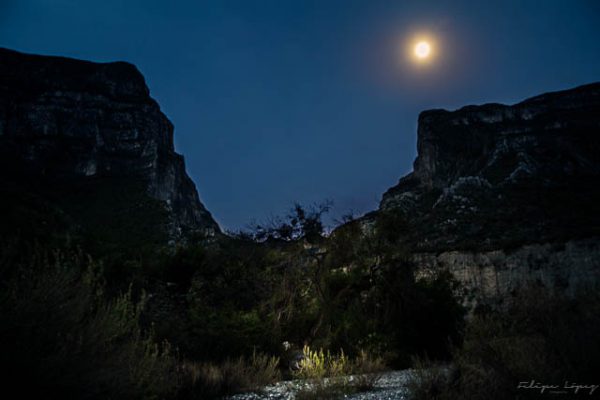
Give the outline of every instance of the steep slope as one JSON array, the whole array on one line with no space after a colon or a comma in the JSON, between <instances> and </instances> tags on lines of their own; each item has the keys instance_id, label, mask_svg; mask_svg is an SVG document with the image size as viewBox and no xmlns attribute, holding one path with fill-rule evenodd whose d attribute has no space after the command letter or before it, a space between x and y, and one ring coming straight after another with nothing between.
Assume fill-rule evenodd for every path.
<instances>
[{"instance_id":1,"label":"steep slope","mask_svg":"<svg viewBox=\"0 0 600 400\"><path fill-rule=\"evenodd\" d=\"M600 233L600 189L598 185L600 174L600 84L596 83L565 91L541 95L511 106L488 104L481 106L468 106L456 111L433 110L420 113L418 129L418 155L414 163L414 171L385 193L380 206L381 210L402 209L413 223L412 241L423 250L435 250L466 248L495 248L589 236Z\"/></svg>"},{"instance_id":2,"label":"steep slope","mask_svg":"<svg viewBox=\"0 0 600 400\"><path fill-rule=\"evenodd\" d=\"M214 235L220 228L200 201L194 184L186 173L183 157L175 152L173 141L173 126L150 96L144 79L135 66L124 62L96 63L59 57L29 55L0 48L0 167L3 179L15 182L33 181L40 185L60 188L65 193L88 191L98 181L107 189L103 192L107 197L133 187L138 188L160 203L168 216L167 229L173 239L191 231ZM129 199L140 199L134 196L120 196ZM128 187L123 189L124 181Z\"/></svg>"},{"instance_id":3,"label":"steep slope","mask_svg":"<svg viewBox=\"0 0 600 400\"><path fill-rule=\"evenodd\" d=\"M378 213L393 212L404 216L407 222L406 232L402 240L415 250L415 260L422 275L441 269L448 269L468 288L490 297L502 298L522 283L533 281L570 291L583 284L600 280L600 82L568 90L541 95L511 106L496 104L464 107L456 111L432 110L420 113L418 128L418 152L413 171L383 195ZM375 214L364 218L372 219Z\"/></svg>"}]
</instances>

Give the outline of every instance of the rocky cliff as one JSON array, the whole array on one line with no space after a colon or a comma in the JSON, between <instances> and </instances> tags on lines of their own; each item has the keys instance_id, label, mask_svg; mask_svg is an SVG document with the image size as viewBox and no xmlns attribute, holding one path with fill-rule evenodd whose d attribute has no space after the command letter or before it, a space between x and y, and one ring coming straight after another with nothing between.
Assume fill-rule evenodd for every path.
<instances>
[{"instance_id":1,"label":"rocky cliff","mask_svg":"<svg viewBox=\"0 0 600 400\"><path fill-rule=\"evenodd\" d=\"M439 250L462 248L496 248L550 240L561 240L600 234L600 192L598 185L600 174L600 84L592 84L570 90L542 95L511 106L492 104L465 107L457 111L433 110L420 113L418 129L418 152L413 171L383 195L380 209L403 210L413 223L413 242L422 250Z\"/></svg>"},{"instance_id":2,"label":"rocky cliff","mask_svg":"<svg viewBox=\"0 0 600 400\"><path fill-rule=\"evenodd\" d=\"M568 90L541 95L511 106L496 104L465 107L455 111L431 110L420 114L418 124L418 152L413 171L383 195L379 212L393 211L401 213L409 223L404 239L416 252L415 260L423 272L446 267L467 286L487 294L503 295L529 279L556 286L571 285L600 277L600 146L600 82Z\"/></svg>"},{"instance_id":3,"label":"rocky cliff","mask_svg":"<svg viewBox=\"0 0 600 400\"><path fill-rule=\"evenodd\" d=\"M32 179L64 185L70 182L116 177L138 183L149 196L161 202L168 214L170 236L178 236L183 232L200 232L211 235L219 231L219 227L200 201L194 184L186 173L183 157L175 152L173 141L173 126L150 95L143 76L133 65L124 62L96 63L65 58L30 55L0 48L0 167L4 178ZM110 189L116 193L122 189L116 186Z\"/></svg>"}]
</instances>

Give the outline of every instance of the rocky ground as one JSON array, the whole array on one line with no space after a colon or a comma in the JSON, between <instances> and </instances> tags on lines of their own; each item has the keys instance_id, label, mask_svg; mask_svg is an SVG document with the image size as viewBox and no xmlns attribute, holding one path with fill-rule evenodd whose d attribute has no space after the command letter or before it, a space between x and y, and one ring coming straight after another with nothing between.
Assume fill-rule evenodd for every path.
<instances>
[{"instance_id":1,"label":"rocky ground","mask_svg":"<svg viewBox=\"0 0 600 400\"><path fill-rule=\"evenodd\" d=\"M403 370L399 371L392 371L384 373L371 391L344 396L345 399L360 400L403 400L407 399L407 390L406 385L410 375L410 370ZM265 387L262 393L250 393L240 394L230 397L229 400L294 400L297 392L307 384L302 381L283 381L270 386Z\"/></svg>"}]
</instances>

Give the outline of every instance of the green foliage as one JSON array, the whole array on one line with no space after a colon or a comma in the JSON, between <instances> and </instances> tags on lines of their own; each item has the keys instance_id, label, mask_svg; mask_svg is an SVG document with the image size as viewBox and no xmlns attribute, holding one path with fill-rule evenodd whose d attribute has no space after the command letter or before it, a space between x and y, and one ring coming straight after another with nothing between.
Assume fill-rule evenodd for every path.
<instances>
[{"instance_id":1,"label":"green foliage","mask_svg":"<svg viewBox=\"0 0 600 400\"><path fill-rule=\"evenodd\" d=\"M416 282L412 266L402 245L398 243L398 230L405 229L400 216L393 214L388 222L384 214L373 229L364 229L357 223L352 223L317 243L309 241L302 235L294 240L257 242L248 238L253 235L219 240L210 245L200 244L179 248L163 262L157 276L174 284L171 289L182 301L179 312L157 313L149 316L161 338L168 339L186 355L197 359L218 361L241 355L249 355L255 350L282 355L280 343L287 341L296 344L308 342L325 349L346 349L352 357L364 350L384 357L396 367L409 366L411 355L425 353L434 358L448 358L448 347L460 339L464 313L455 296L455 283L449 275L440 275ZM155 290L155 302L169 300ZM307 214L297 207L298 220L305 220ZM177 322L173 321L173 315L183 315Z\"/></svg>"},{"instance_id":2,"label":"green foliage","mask_svg":"<svg viewBox=\"0 0 600 400\"><path fill-rule=\"evenodd\" d=\"M190 332L197 339L186 347L190 355L197 357L218 360L243 354L249 355L256 349L264 351L277 347L269 330L269 326L264 309L271 294L270 289L274 283L274 277L267 262L274 256L264 247L252 242L238 241L224 241L217 244L199 257L195 273L186 296L188 305L187 312Z\"/></svg>"},{"instance_id":3,"label":"green foliage","mask_svg":"<svg viewBox=\"0 0 600 400\"><path fill-rule=\"evenodd\" d=\"M331 345L350 349L354 353L361 349L367 349L372 353L384 355L394 367L407 367L410 363L410 357L415 354L426 354L434 358L448 358L450 346L461 340L464 312L457 295L457 284L449 273L441 273L424 279L416 280L412 263L408 259L408 253L400 240L402 232L407 226L400 212L380 213L372 226L360 227L360 221L355 221L334 232L327 244L329 250L325 261L324 276L326 287L323 303L329 305L322 310L330 310L330 324L338 329L330 329Z\"/></svg>"},{"instance_id":4,"label":"green foliage","mask_svg":"<svg viewBox=\"0 0 600 400\"><path fill-rule=\"evenodd\" d=\"M337 399L349 394L372 389L380 377L379 373L385 368L381 358L375 357L364 351L359 352L357 358L351 359L341 350L338 354L333 354L329 351L320 350L312 350L307 344L303 349L303 357L300 363L300 369L294 373L294 377L306 380L303 387L296 395L296 399Z\"/></svg>"},{"instance_id":5,"label":"green foliage","mask_svg":"<svg viewBox=\"0 0 600 400\"><path fill-rule=\"evenodd\" d=\"M16 269L4 269L6 279L2 284L0 299L0 359L6 384L23 396L79 398L161 398L175 392L174 360L167 345L157 345L150 336L142 332L137 322L144 301L134 302L130 292L109 301L104 298L103 285L96 265L80 254L66 255L57 253L35 256L28 265L21 265Z\"/></svg>"},{"instance_id":6,"label":"green foliage","mask_svg":"<svg viewBox=\"0 0 600 400\"><path fill-rule=\"evenodd\" d=\"M361 350L355 358L349 358L342 349L338 354L321 349L317 350L312 350L309 345L304 345L302 353L302 358L299 364L299 370L294 372L295 377L301 379L310 379L339 378L354 374L359 375L372 374L376 374L384 370L385 366L382 359L374 356L363 350Z\"/></svg>"},{"instance_id":7,"label":"green foliage","mask_svg":"<svg viewBox=\"0 0 600 400\"><path fill-rule=\"evenodd\" d=\"M437 276L425 281L416 281L399 232L407 228L399 214L382 214L370 229L355 221L326 237L321 219L328 206L306 209L298 205L274 230L194 242L173 249L160 249L153 235L147 240L127 237L131 223L145 214L144 200L124 188L122 196L141 207L128 215L123 209L108 207L106 212L94 211L104 200L87 201L83 193L68 199L54 199L60 210L69 210L68 218L84 221L78 243L65 248L80 246L101 256L103 268L83 257L48 256L46 242L39 252L34 245L19 243L1 254L6 268L0 270L4 281L1 319L8 328L4 343L18 343L5 353L3 363L15 363L15 383L28 374L37 383L30 388L50 387L50 392L68 395L111 398L134 397L160 397L201 398L255 388L273 380L288 364L275 365L271 355L287 359L280 343L287 341L295 345L310 343L320 351L308 353L300 374L314 382L311 394L348 393L373 387L385 361L394 366L406 366L412 354L427 354L435 358L447 356L447 347L460 338L462 313L453 292L454 283L449 276ZM179 366L168 345L156 345L156 341L171 343L175 351L190 361ZM26 324L45 334L19 334ZM153 219L139 222L139 229L152 230ZM93 198L104 198L102 184L93 191ZM326 376L333 377L325 387L315 382ZM347 353L332 355L331 351L343 348ZM119 295L133 281L128 294ZM102 220L115 217L103 227ZM141 297L143 287L150 295ZM82 371L76 380L73 371ZM346 376L356 374L351 383Z\"/></svg>"},{"instance_id":8,"label":"green foliage","mask_svg":"<svg viewBox=\"0 0 600 400\"><path fill-rule=\"evenodd\" d=\"M326 353L323 349L313 350L306 344L303 349L303 357L300 362L300 369L293 374L298 378L303 379L321 379L325 377L339 377L349 373L349 364L347 356L344 354L343 350L338 354L331 354L328 350Z\"/></svg>"},{"instance_id":9,"label":"green foliage","mask_svg":"<svg viewBox=\"0 0 600 400\"><path fill-rule=\"evenodd\" d=\"M134 280L144 280L147 273L144 268L153 263L157 253L166 245L168 239L167 234L168 214L162 202L152 198L147 194L143 183L134 179L100 177L85 179L47 188L45 196L68 215L81 232L83 248L97 259L102 260L104 267L104 276L114 287L123 282L127 284ZM126 289L121 285L120 290Z\"/></svg>"},{"instance_id":10,"label":"green foliage","mask_svg":"<svg viewBox=\"0 0 600 400\"><path fill-rule=\"evenodd\" d=\"M375 225L376 237L378 241L387 246L393 245L399 242L402 237L406 233L409 226L406 217L402 211L398 209L381 210L377 215Z\"/></svg>"},{"instance_id":11,"label":"green foliage","mask_svg":"<svg viewBox=\"0 0 600 400\"><path fill-rule=\"evenodd\" d=\"M0 244L12 243L19 247L20 255L29 255L33 246L49 251L57 249L82 249L103 263L103 276L109 283L108 289L115 289L115 293L127 289L127 285L134 280L143 281L147 278L149 267L153 265L157 255L167 243L167 233L168 215L163 203L147 195L144 183L132 178L91 177L64 181L40 181L33 179L4 178L0 194Z\"/></svg>"},{"instance_id":12,"label":"green foliage","mask_svg":"<svg viewBox=\"0 0 600 400\"><path fill-rule=\"evenodd\" d=\"M10 251L18 258L29 254L36 248L43 247L49 249L60 247L71 247L78 244L81 239L79 233L68 216L58 207L34 191L24 190L21 186L8 181L3 181L0 190L0 245L4 246L3 252L5 256L8 244L12 245Z\"/></svg>"},{"instance_id":13,"label":"green foliage","mask_svg":"<svg viewBox=\"0 0 600 400\"><path fill-rule=\"evenodd\" d=\"M411 386L414 399L481 399L540 398L540 391L517 390L518 382L533 381L561 385L565 382L593 382L597 378L596 371L600 370L600 346L597 339L600 334L600 298L597 290L583 290L572 299L540 287L530 287L519 292L507 309L475 316L468 324L463 346L457 349L454 355L454 367L444 374L437 373L427 365L422 366L426 372L420 372Z\"/></svg>"}]
</instances>

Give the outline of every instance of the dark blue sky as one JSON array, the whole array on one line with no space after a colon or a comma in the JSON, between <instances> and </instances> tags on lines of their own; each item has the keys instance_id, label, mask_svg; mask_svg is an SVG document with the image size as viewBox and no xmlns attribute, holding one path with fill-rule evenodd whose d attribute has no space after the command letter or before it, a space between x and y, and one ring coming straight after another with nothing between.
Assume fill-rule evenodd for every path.
<instances>
[{"instance_id":1,"label":"dark blue sky","mask_svg":"<svg viewBox=\"0 0 600 400\"><path fill-rule=\"evenodd\" d=\"M86 0L0 0L0 46L27 52L68 56L99 61L125 60L136 64L145 76L152 94L175 125L176 149L185 155L188 171L196 183L203 201L223 227L232 229L285 212L293 201L309 203L332 199L338 215L350 209L363 212L376 208L382 193L411 169L416 150L416 121L419 111L430 108L456 108L467 104L489 102L515 102L532 95L600 80L600 1L430 1L320 0L315 1L257 0L226 1ZM408 40L424 31L436 40L436 58L426 66L415 65L403 52Z\"/></svg>"}]
</instances>

